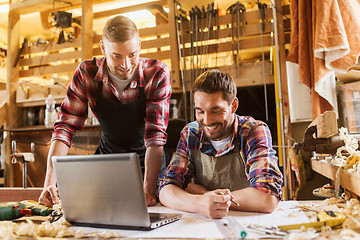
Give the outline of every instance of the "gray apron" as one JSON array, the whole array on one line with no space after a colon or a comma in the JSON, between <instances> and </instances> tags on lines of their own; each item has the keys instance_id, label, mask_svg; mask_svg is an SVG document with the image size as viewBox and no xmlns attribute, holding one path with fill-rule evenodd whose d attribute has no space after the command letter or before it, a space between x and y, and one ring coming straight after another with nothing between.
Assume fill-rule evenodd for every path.
<instances>
[{"instance_id":1,"label":"gray apron","mask_svg":"<svg viewBox=\"0 0 360 240\"><path fill-rule=\"evenodd\" d=\"M228 189L232 191L242 189L250 186L249 185L245 171L245 167L243 158L241 156L238 143L236 144L235 149L229 153L219 157L211 156L205 154L198 150L195 156L195 160L194 164L195 170L195 183L200 185L211 191L217 189Z\"/></svg>"}]
</instances>

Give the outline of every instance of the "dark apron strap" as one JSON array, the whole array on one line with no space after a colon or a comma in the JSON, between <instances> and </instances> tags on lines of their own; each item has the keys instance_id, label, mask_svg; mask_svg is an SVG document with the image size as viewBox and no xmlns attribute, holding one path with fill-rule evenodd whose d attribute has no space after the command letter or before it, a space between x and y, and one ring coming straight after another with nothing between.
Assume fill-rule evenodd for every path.
<instances>
[{"instance_id":1,"label":"dark apron strap","mask_svg":"<svg viewBox=\"0 0 360 240\"><path fill-rule=\"evenodd\" d=\"M96 154L123 153L132 152L136 152L139 156L142 168L144 168L145 147L144 144L145 123L146 109L146 102L144 90L143 88L139 88L139 97L131 103L125 104L120 102L119 100L115 101L107 99L102 93L103 85L102 81L99 81L96 98L96 108L98 119L100 123L102 131L100 143L95 153Z\"/></svg>"}]
</instances>

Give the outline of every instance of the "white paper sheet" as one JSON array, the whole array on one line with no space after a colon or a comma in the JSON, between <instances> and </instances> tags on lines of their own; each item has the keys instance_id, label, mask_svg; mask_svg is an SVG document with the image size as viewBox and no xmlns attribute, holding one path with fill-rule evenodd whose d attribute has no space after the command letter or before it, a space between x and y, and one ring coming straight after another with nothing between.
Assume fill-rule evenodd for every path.
<instances>
[{"instance_id":1,"label":"white paper sheet","mask_svg":"<svg viewBox=\"0 0 360 240\"><path fill-rule=\"evenodd\" d=\"M149 207L149 212L174 213L179 213L183 214L182 218L178 221L169 224L150 231L124 230L108 230L114 232L123 237L136 238L220 238L218 239L224 238L218 229L214 221L198 214L183 212L178 211L161 206L157 206L153 207ZM270 227L273 226L302 223L309 221L305 214L294 207L298 206L298 201L282 201L274 212L270 214L256 213L250 212L230 211L229 215L233 216L238 222L246 226L248 224L257 224ZM248 234L247 238L258 238L269 237L269 235L262 234L246 228ZM105 229L89 228L80 227L85 232L92 232L96 231L103 232Z\"/></svg>"}]
</instances>

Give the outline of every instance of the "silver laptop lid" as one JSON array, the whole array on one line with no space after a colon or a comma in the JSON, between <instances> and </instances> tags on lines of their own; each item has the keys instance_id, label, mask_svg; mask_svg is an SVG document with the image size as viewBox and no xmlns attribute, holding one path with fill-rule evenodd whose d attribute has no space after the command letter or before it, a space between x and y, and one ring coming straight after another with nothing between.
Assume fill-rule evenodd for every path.
<instances>
[{"instance_id":1,"label":"silver laptop lid","mask_svg":"<svg viewBox=\"0 0 360 240\"><path fill-rule=\"evenodd\" d=\"M94 224L122 226L149 227L150 221L143 189L142 179L138 157L137 153L125 153L123 154L87 155L65 156L54 156L52 159L55 170L64 216L67 221L76 224Z\"/></svg>"}]
</instances>

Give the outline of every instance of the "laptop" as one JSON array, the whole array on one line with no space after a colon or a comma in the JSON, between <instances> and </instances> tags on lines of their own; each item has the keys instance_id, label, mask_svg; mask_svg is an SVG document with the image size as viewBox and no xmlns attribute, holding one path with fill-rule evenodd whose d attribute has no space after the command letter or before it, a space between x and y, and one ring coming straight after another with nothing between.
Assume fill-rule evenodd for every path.
<instances>
[{"instance_id":1,"label":"laptop","mask_svg":"<svg viewBox=\"0 0 360 240\"><path fill-rule=\"evenodd\" d=\"M135 153L122 153L118 154L84 155L53 156L52 159L55 170L61 204L64 216L67 221L74 225L114 228L127 229L140 229L147 230L156 228L175 221L181 218L181 214L148 213L147 205L143 188L142 174L140 169L139 156Z\"/></svg>"}]
</instances>

